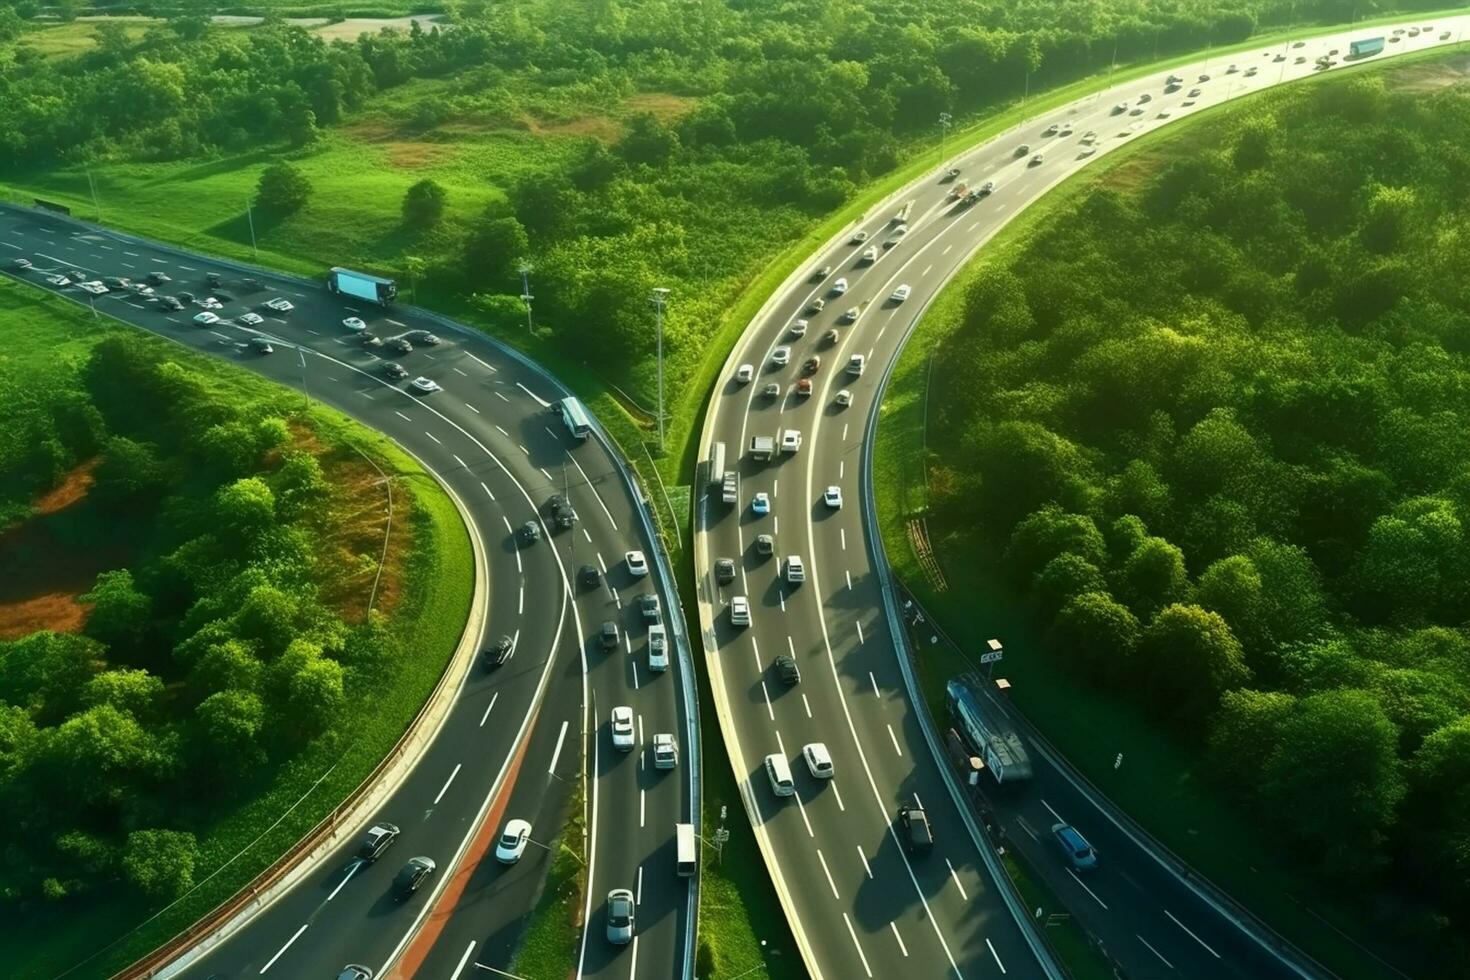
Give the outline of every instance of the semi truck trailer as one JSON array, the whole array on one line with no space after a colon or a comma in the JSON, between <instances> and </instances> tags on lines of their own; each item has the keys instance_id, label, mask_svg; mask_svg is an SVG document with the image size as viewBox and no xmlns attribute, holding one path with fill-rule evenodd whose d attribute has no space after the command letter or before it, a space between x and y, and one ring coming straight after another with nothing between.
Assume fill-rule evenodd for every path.
<instances>
[{"instance_id":1,"label":"semi truck trailer","mask_svg":"<svg viewBox=\"0 0 1470 980\"><path fill-rule=\"evenodd\" d=\"M334 294L360 299L386 307L391 304L396 297L397 289L395 281L334 266L329 272L327 279L327 288Z\"/></svg>"}]
</instances>

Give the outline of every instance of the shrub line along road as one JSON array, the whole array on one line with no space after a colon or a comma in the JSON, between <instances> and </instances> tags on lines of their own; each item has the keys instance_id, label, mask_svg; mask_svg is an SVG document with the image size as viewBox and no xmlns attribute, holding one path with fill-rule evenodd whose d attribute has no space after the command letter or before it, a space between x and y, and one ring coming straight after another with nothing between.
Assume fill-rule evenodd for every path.
<instances>
[{"instance_id":1,"label":"shrub line along road","mask_svg":"<svg viewBox=\"0 0 1470 980\"><path fill-rule=\"evenodd\" d=\"M488 672L475 660L460 680L457 698L422 757L360 827L227 939L172 963L162 975L217 978L334 976L346 962L365 963L381 974L409 949L417 977L457 977L481 972L477 964L505 969L550 863L550 851L533 843L518 865L503 867L490 855L456 868L486 814L504 815L484 832L498 835L505 817L530 819L535 843L552 840L580 774L586 737L598 747L588 789L592 805L589 931L582 972L587 976L664 978L691 973L697 879L675 877L673 824L696 819L687 650L672 651L667 675L649 674L638 595L656 589L672 634L683 636L667 561L656 553L645 502L601 433L579 445L546 406L569 394L530 362L479 335L411 307L381 308L332 295L319 285L192 254L44 212L0 207L0 269L45 289L42 271L140 279L156 270L173 278L156 290L210 295L204 276L217 271L229 296L217 324L193 324L196 306L171 314L152 301L117 290L94 299L98 311L262 374L346 413L409 449L463 502L490 565L480 648L504 633L516 641L507 664ZM602 903L613 886L639 891L637 945L618 948L605 943ZM376 355L340 323L348 315L361 317L380 337L431 328L445 341L404 355ZM613 751L604 724L584 730L584 703L604 723L613 705L630 705L639 721L635 752ZM399 904L389 885L405 860L429 855L439 867L424 891ZM366 826L383 819L401 827L401 839L375 864L360 863L354 855ZM384 378L382 364L393 357L443 388L418 396ZM654 771L650 743L657 732L674 732L684 751L677 771ZM558 531L543 505L553 492L567 493L579 517L574 529ZM236 318L277 295L296 304L288 316L260 309L269 318L251 328ZM596 644L600 624L611 618L624 634L618 651L605 655ZM652 574L635 579L622 557L635 548L648 554ZM574 577L586 562L606 570L600 588L580 588ZM540 523L542 541L522 548L514 533L528 519ZM258 354L249 341L264 336L276 353ZM11 267L14 257L29 258L37 268L26 273ZM59 291L85 304L88 299L71 285ZM258 278L265 290L246 291L244 277Z\"/></svg>"},{"instance_id":2,"label":"shrub line along road","mask_svg":"<svg viewBox=\"0 0 1470 980\"><path fill-rule=\"evenodd\" d=\"M701 437L695 549L701 628L719 719L749 817L808 969L814 977L1037 976L1044 970L1017 923L1007 914L974 835L962 820L937 761L926 746L909 692L918 689L894 646L894 624L884 607L880 537L857 496L872 493L860 475L881 383L926 305L1007 220L1090 160L1164 123L1271 85L1317 73L1314 59L1358 39L1392 34L1382 25L1232 54L1135 80L1055 109L949 161L970 185L994 180L995 192L966 208L950 200L940 169L901 191L827 244L775 294L738 341L715 391ZM1032 753L1036 777L993 800L1011 845L1021 852L1129 977L1250 978L1310 976L1319 968L1277 955L1275 941L1201 883L1187 881L1143 839L1116 822L1111 808L1041 753ZM894 812L917 797L928 811L938 839L932 855L909 858L899 845ZM1080 876L1065 866L1049 835L1053 822L1076 825L1103 854L1098 871ZM1457 42L1470 17L1433 18L1434 32L1387 45L1383 56ZM749 458L749 438L800 429L804 445L765 464ZM769 752L790 760L798 795L786 801L773 795L761 768ZM714 444L724 443L728 468L738 472L738 503L725 505L709 471ZM799 758L803 743L825 741L835 762L835 779L813 780ZM786 689L771 666L775 656L789 653L802 665L801 684ZM823 359L808 399L793 393L804 362L815 354ZM782 581L781 562L790 554L805 560L807 581L795 587ZM885 250L896 210L912 200L906 238ZM728 609L733 596L750 598L752 626L733 627ZM717 584L712 563L722 557L737 561L735 582ZM843 488L846 507L833 511L822 503L828 484ZM775 536L774 557L761 557L753 547L758 533ZM750 504L757 491L771 496L771 514L756 516ZM853 353L868 359L861 378L842 373ZM734 376L741 363L755 366L755 380L741 385ZM838 326L837 317L850 306L861 310L854 325ZM790 366L772 364L776 346L791 347ZM789 326L801 316L811 323L804 337L792 336ZM1164 93L1166 75L1185 78L1178 92ZM850 281L845 296L829 295L838 276ZM852 390L850 408L833 403L841 388ZM888 298L903 283L913 291L902 303ZM1091 153L1079 142L1089 129L1098 135ZM879 258L865 265L859 256L876 244ZM809 274L827 264L833 271L820 283ZM848 240L859 227L870 234L862 245ZM828 300L825 311L805 313L818 297ZM1042 136L1054 121L1071 134ZM822 336L835 326L840 339L827 347ZM775 398L762 393L772 380L781 386Z\"/></svg>"}]
</instances>

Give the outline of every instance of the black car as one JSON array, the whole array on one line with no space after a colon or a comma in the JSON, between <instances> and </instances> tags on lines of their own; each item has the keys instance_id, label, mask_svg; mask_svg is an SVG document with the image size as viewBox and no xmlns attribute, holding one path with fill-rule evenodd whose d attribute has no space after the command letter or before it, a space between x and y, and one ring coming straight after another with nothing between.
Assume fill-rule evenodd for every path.
<instances>
[{"instance_id":1,"label":"black car","mask_svg":"<svg viewBox=\"0 0 1470 980\"><path fill-rule=\"evenodd\" d=\"M103 279L104 284L113 289L126 289L131 285L131 281L125 277L120 277L110 276Z\"/></svg>"},{"instance_id":2,"label":"black car","mask_svg":"<svg viewBox=\"0 0 1470 980\"><path fill-rule=\"evenodd\" d=\"M164 309L172 311L178 311L183 309L183 303L179 301L176 297L169 296L165 296L160 299L160 304Z\"/></svg>"},{"instance_id":3,"label":"black car","mask_svg":"<svg viewBox=\"0 0 1470 980\"><path fill-rule=\"evenodd\" d=\"M782 654L776 657L774 664L777 675L786 686L794 686L800 682L801 676L798 664L794 658L788 654Z\"/></svg>"},{"instance_id":4,"label":"black car","mask_svg":"<svg viewBox=\"0 0 1470 980\"><path fill-rule=\"evenodd\" d=\"M577 520L577 515L574 509L568 504L564 504L555 510L554 517L558 528L564 530L572 528Z\"/></svg>"},{"instance_id":5,"label":"black car","mask_svg":"<svg viewBox=\"0 0 1470 980\"><path fill-rule=\"evenodd\" d=\"M264 337L256 337L251 339L250 346L253 350L261 354L270 354L275 351L269 340Z\"/></svg>"},{"instance_id":6,"label":"black car","mask_svg":"<svg viewBox=\"0 0 1470 980\"><path fill-rule=\"evenodd\" d=\"M211 288L220 286L222 281L220 274L215 272L206 273L205 280Z\"/></svg>"},{"instance_id":7,"label":"black car","mask_svg":"<svg viewBox=\"0 0 1470 980\"><path fill-rule=\"evenodd\" d=\"M148 274L147 278L149 282L156 286L171 281L171 277L164 273L159 271L153 271Z\"/></svg>"},{"instance_id":8,"label":"black car","mask_svg":"<svg viewBox=\"0 0 1470 980\"><path fill-rule=\"evenodd\" d=\"M423 344L427 346L436 346L441 343L441 339L434 334L427 330L418 329L407 332L403 336L414 343Z\"/></svg>"},{"instance_id":9,"label":"black car","mask_svg":"<svg viewBox=\"0 0 1470 980\"><path fill-rule=\"evenodd\" d=\"M736 567L733 559L725 558L718 558L715 563L715 574L717 582L721 584L727 584L734 581L736 573Z\"/></svg>"},{"instance_id":10,"label":"black car","mask_svg":"<svg viewBox=\"0 0 1470 980\"><path fill-rule=\"evenodd\" d=\"M534 521L527 521L521 527L518 533L521 543L529 545L540 541L540 527L538 523Z\"/></svg>"},{"instance_id":11,"label":"black car","mask_svg":"<svg viewBox=\"0 0 1470 980\"><path fill-rule=\"evenodd\" d=\"M223 291L215 290L212 294L214 298L222 303L231 302L235 300L234 296Z\"/></svg>"},{"instance_id":12,"label":"black car","mask_svg":"<svg viewBox=\"0 0 1470 980\"><path fill-rule=\"evenodd\" d=\"M759 534L756 539L756 549L757 553L763 556L771 556L774 552L774 541L772 536L768 534Z\"/></svg>"},{"instance_id":13,"label":"black car","mask_svg":"<svg viewBox=\"0 0 1470 980\"><path fill-rule=\"evenodd\" d=\"M545 510L547 514L554 514L568 503L566 499L561 493L553 493L547 500L545 504Z\"/></svg>"},{"instance_id":14,"label":"black car","mask_svg":"<svg viewBox=\"0 0 1470 980\"><path fill-rule=\"evenodd\" d=\"M400 833L400 827L390 823L382 822L374 825L367 833L358 851L358 857L363 860L371 862L377 860L396 840Z\"/></svg>"},{"instance_id":15,"label":"black car","mask_svg":"<svg viewBox=\"0 0 1470 980\"><path fill-rule=\"evenodd\" d=\"M590 564L585 564L579 569L578 576L578 581L583 587L590 588L596 587L600 584L601 576L600 570L596 565Z\"/></svg>"},{"instance_id":16,"label":"black car","mask_svg":"<svg viewBox=\"0 0 1470 980\"><path fill-rule=\"evenodd\" d=\"M409 860L394 879L393 892L399 900L405 899L415 893L432 875L436 869L434 861L428 857L418 856Z\"/></svg>"},{"instance_id":17,"label":"black car","mask_svg":"<svg viewBox=\"0 0 1470 980\"><path fill-rule=\"evenodd\" d=\"M499 639L482 651L482 663L486 669L492 669L503 665L509 659L513 646L513 639L507 635L502 635Z\"/></svg>"},{"instance_id":18,"label":"black car","mask_svg":"<svg viewBox=\"0 0 1470 980\"><path fill-rule=\"evenodd\" d=\"M608 650L616 649L619 641L619 631L616 623L610 620L603 623L600 632L600 642L603 649Z\"/></svg>"},{"instance_id":19,"label":"black car","mask_svg":"<svg viewBox=\"0 0 1470 980\"><path fill-rule=\"evenodd\" d=\"M945 182L952 182L960 176L961 172L959 168L952 168L947 170L943 178Z\"/></svg>"},{"instance_id":20,"label":"black car","mask_svg":"<svg viewBox=\"0 0 1470 980\"><path fill-rule=\"evenodd\" d=\"M906 803L899 807L899 819L903 832L902 836L906 849L914 854L926 854L932 850L934 841L931 826L924 810L916 803L912 804Z\"/></svg>"},{"instance_id":21,"label":"black car","mask_svg":"<svg viewBox=\"0 0 1470 980\"><path fill-rule=\"evenodd\" d=\"M195 302L196 298L194 294L190 292L185 291L175 294L175 298L182 304L191 304Z\"/></svg>"},{"instance_id":22,"label":"black car","mask_svg":"<svg viewBox=\"0 0 1470 980\"><path fill-rule=\"evenodd\" d=\"M396 362L386 362L383 367L384 374L391 379L398 380L408 376L408 371L400 364Z\"/></svg>"},{"instance_id":23,"label":"black car","mask_svg":"<svg viewBox=\"0 0 1470 980\"><path fill-rule=\"evenodd\" d=\"M413 344L403 337L397 337L389 340L385 342L385 348L395 353L406 354L413 352Z\"/></svg>"},{"instance_id":24,"label":"black car","mask_svg":"<svg viewBox=\"0 0 1470 980\"><path fill-rule=\"evenodd\" d=\"M253 278L246 278L242 280L242 286L246 291L251 292L261 291L265 288L263 284L260 280Z\"/></svg>"}]
</instances>

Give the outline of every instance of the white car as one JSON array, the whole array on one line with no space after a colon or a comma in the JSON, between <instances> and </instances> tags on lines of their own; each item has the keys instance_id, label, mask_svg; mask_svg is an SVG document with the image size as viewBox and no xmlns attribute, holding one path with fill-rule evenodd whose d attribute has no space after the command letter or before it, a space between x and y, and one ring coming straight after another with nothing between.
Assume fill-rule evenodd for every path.
<instances>
[{"instance_id":1,"label":"white car","mask_svg":"<svg viewBox=\"0 0 1470 980\"><path fill-rule=\"evenodd\" d=\"M809 743L803 747L803 757L813 777L820 779L832 779L835 774L835 769L829 752L825 744L820 742Z\"/></svg>"},{"instance_id":2,"label":"white car","mask_svg":"<svg viewBox=\"0 0 1470 980\"><path fill-rule=\"evenodd\" d=\"M410 383L413 388L418 391L424 393L433 393L441 390L441 386L436 382L424 376L420 376L413 379Z\"/></svg>"},{"instance_id":3,"label":"white car","mask_svg":"<svg viewBox=\"0 0 1470 980\"><path fill-rule=\"evenodd\" d=\"M789 346L782 345L775 348L771 357L772 363L778 366L784 366L789 364L791 351Z\"/></svg>"},{"instance_id":4,"label":"white car","mask_svg":"<svg viewBox=\"0 0 1470 980\"><path fill-rule=\"evenodd\" d=\"M743 364L738 367L735 378L738 383L743 385L750 382L754 376L754 369L752 365L748 364Z\"/></svg>"},{"instance_id":5,"label":"white car","mask_svg":"<svg viewBox=\"0 0 1470 980\"><path fill-rule=\"evenodd\" d=\"M631 707L625 706L618 706L613 709L610 722L613 746L623 751L631 751L634 746L635 737L634 732L634 716Z\"/></svg>"},{"instance_id":6,"label":"white car","mask_svg":"<svg viewBox=\"0 0 1470 980\"><path fill-rule=\"evenodd\" d=\"M890 297L890 300L897 303L901 303L907 300L911 294L911 287L907 284L900 284L893 292Z\"/></svg>"},{"instance_id":7,"label":"white car","mask_svg":"<svg viewBox=\"0 0 1470 980\"><path fill-rule=\"evenodd\" d=\"M850 405L852 401L852 394L850 390L846 389L841 389L836 392L835 399L835 404L839 406L845 407Z\"/></svg>"},{"instance_id":8,"label":"white car","mask_svg":"<svg viewBox=\"0 0 1470 980\"><path fill-rule=\"evenodd\" d=\"M732 626L747 627L751 625L751 613L748 598L744 596L736 596L731 599L730 614Z\"/></svg>"},{"instance_id":9,"label":"white car","mask_svg":"<svg viewBox=\"0 0 1470 980\"><path fill-rule=\"evenodd\" d=\"M827 506L832 509L841 509L843 505L842 489L838 486L834 485L826 488L824 495L824 501Z\"/></svg>"},{"instance_id":10,"label":"white car","mask_svg":"<svg viewBox=\"0 0 1470 980\"><path fill-rule=\"evenodd\" d=\"M294 305L290 301L283 298L278 297L270 300L265 303L265 307L278 312L286 313L294 310Z\"/></svg>"},{"instance_id":11,"label":"white car","mask_svg":"<svg viewBox=\"0 0 1470 980\"><path fill-rule=\"evenodd\" d=\"M212 296L208 296L203 299L200 304L205 310L217 310L223 308L223 302Z\"/></svg>"},{"instance_id":12,"label":"white car","mask_svg":"<svg viewBox=\"0 0 1470 980\"><path fill-rule=\"evenodd\" d=\"M361 319L355 316L346 318L342 322L343 326L347 329L354 332L364 332L367 328L367 324Z\"/></svg>"},{"instance_id":13,"label":"white car","mask_svg":"<svg viewBox=\"0 0 1470 980\"><path fill-rule=\"evenodd\" d=\"M509 821L498 839L495 854L497 860L505 864L513 864L519 861L524 853L533 827L527 820L517 818Z\"/></svg>"},{"instance_id":14,"label":"white car","mask_svg":"<svg viewBox=\"0 0 1470 980\"><path fill-rule=\"evenodd\" d=\"M848 280L845 278L838 278L832 285L831 290L831 294L835 296L844 294L848 288Z\"/></svg>"},{"instance_id":15,"label":"white car","mask_svg":"<svg viewBox=\"0 0 1470 980\"><path fill-rule=\"evenodd\" d=\"M68 286L72 284L70 279L63 275L48 275L45 280L48 284L59 287Z\"/></svg>"},{"instance_id":16,"label":"white car","mask_svg":"<svg viewBox=\"0 0 1470 980\"><path fill-rule=\"evenodd\" d=\"M237 317L238 322L247 325L254 326L262 323L264 318L258 314L251 312L246 312Z\"/></svg>"},{"instance_id":17,"label":"white car","mask_svg":"<svg viewBox=\"0 0 1470 980\"><path fill-rule=\"evenodd\" d=\"M109 292L109 288L99 281L83 282L78 284L81 289L93 295L103 295Z\"/></svg>"},{"instance_id":18,"label":"white car","mask_svg":"<svg viewBox=\"0 0 1470 980\"><path fill-rule=\"evenodd\" d=\"M678 764L678 747L673 734L669 733L659 733L654 736L653 752L655 769L663 770L676 769Z\"/></svg>"},{"instance_id":19,"label":"white car","mask_svg":"<svg viewBox=\"0 0 1470 980\"><path fill-rule=\"evenodd\" d=\"M626 552L625 559L629 571L636 577L642 577L648 573L648 565L644 553L640 550Z\"/></svg>"},{"instance_id":20,"label":"white car","mask_svg":"<svg viewBox=\"0 0 1470 980\"><path fill-rule=\"evenodd\" d=\"M211 311L204 311L197 314L193 317L193 323L200 325L211 325L219 322L219 316Z\"/></svg>"},{"instance_id":21,"label":"white car","mask_svg":"<svg viewBox=\"0 0 1470 980\"><path fill-rule=\"evenodd\" d=\"M790 325L790 334L794 337L801 337L805 335L809 326L809 321L805 319L797 319Z\"/></svg>"},{"instance_id":22,"label":"white car","mask_svg":"<svg viewBox=\"0 0 1470 980\"><path fill-rule=\"evenodd\" d=\"M648 667L651 672L662 672L668 669L668 656L666 628L661 624L653 624L648 627Z\"/></svg>"},{"instance_id":23,"label":"white car","mask_svg":"<svg viewBox=\"0 0 1470 980\"><path fill-rule=\"evenodd\" d=\"M876 246L869 246L862 254L862 262L866 264L876 263L878 257L878 250Z\"/></svg>"}]
</instances>

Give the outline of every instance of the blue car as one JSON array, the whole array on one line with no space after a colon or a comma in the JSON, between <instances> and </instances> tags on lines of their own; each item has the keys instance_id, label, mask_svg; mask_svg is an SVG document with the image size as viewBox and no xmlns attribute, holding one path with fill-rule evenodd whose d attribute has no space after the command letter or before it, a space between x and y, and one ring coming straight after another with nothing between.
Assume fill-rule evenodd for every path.
<instances>
[{"instance_id":1,"label":"blue car","mask_svg":"<svg viewBox=\"0 0 1470 980\"><path fill-rule=\"evenodd\" d=\"M770 500L768 494L761 492L754 495L752 502L752 511L757 515L767 515L770 511Z\"/></svg>"},{"instance_id":2,"label":"blue car","mask_svg":"<svg viewBox=\"0 0 1470 980\"><path fill-rule=\"evenodd\" d=\"M1065 823L1057 823L1051 827L1052 834L1072 868L1081 871L1096 869L1097 864L1097 852L1075 828Z\"/></svg>"}]
</instances>

